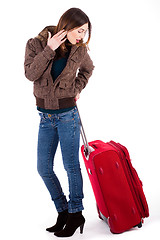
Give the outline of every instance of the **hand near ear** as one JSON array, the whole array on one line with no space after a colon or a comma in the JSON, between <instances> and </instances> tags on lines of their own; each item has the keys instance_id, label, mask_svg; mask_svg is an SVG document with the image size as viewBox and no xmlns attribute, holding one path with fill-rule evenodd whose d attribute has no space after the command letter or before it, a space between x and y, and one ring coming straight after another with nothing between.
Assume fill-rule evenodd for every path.
<instances>
[{"instance_id":1,"label":"hand near ear","mask_svg":"<svg viewBox=\"0 0 160 240\"><path fill-rule=\"evenodd\" d=\"M67 33L67 31L62 30L60 31L56 34L52 36L54 37L51 37L51 33L49 31L48 33L48 37L47 44L53 51L57 49L62 43L66 41L67 38L65 37Z\"/></svg>"}]
</instances>

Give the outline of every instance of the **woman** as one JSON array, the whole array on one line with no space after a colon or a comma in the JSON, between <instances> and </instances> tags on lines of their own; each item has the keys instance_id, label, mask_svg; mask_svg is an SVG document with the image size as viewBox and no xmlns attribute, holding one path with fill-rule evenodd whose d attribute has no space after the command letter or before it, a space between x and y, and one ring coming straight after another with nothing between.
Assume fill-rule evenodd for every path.
<instances>
[{"instance_id":1,"label":"woman","mask_svg":"<svg viewBox=\"0 0 160 240\"><path fill-rule=\"evenodd\" d=\"M82 90L86 85L91 75L94 68L93 63L87 52L87 48L91 35L91 24L89 18L84 12L77 8L71 8L63 14L59 21L57 26L49 26L43 29L36 38L29 39L26 46L25 61L25 75L34 85L34 94L38 111L41 118L40 122L38 140L38 154L37 169L47 188L58 212L58 216L56 224L52 227L45 230L52 232L59 237L71 237L79 226L82 234L85 220L82 214L83 206L82 202L83 196L83 185L79 159L79 147L80 131L79 118L75 102L79 97ZM55 152L59 141L60 143L64 167L67 172L69 187L69 202L63 192L59 181L53 170ZM83 40L88 30L88 39L86 43L83 43Z\"/></svg>"}]
</instances>

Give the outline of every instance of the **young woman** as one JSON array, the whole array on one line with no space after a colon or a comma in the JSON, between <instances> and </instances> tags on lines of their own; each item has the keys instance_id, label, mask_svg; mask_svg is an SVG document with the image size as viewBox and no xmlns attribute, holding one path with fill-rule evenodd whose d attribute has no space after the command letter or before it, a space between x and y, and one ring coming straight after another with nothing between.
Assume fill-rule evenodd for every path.
<instances>
[{"instance_id":1,"label":"young woman","mask_svg":"<svg viewBox=\"0 0 160 240\"><path fill-rule=\"evenodd\" d=\"M38 154L37 169L47 188L58 212L58 216L56 224L52 227L45 230L52 232L59 237L71 237L79 226L82 234L85 220L82 214L83 206L82 201L83 197L83 185L79 159L79 147L80 131L79 118L75 102L79 97L81 92L85 87L91 75L94 68L93 63L88 54L87 48L91 35L91 24L87 15L81 10L77 8L71 8L62 15L57 26L49 26L43 29L37 37L28 40L26 47L25 58L25 75L34 85L34 94L38 111L40 116L40 122L38 140ZM69 200L68 202L63 192L59 181L53 169L55 152L59 141L60 143L64 167L67 172L69 187ZM86 44L82 41L88 31L88 38Z\"/></svg>"}]
</instances>

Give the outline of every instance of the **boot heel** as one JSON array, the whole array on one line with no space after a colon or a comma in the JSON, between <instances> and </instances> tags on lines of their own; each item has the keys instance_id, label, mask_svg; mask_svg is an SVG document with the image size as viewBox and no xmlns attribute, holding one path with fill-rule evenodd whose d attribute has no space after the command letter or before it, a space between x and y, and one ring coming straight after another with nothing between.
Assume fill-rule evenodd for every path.
<instances>
[{"instance_id":1,"label":"boot heel","mask_svg":"<svg viewBox=\"0 0 160 240\"><path fill-rule=\"evenodd\" d=\"M80 234L83 234L84 224L84 222L80 227Z\"/></svg>"}]
</instances>

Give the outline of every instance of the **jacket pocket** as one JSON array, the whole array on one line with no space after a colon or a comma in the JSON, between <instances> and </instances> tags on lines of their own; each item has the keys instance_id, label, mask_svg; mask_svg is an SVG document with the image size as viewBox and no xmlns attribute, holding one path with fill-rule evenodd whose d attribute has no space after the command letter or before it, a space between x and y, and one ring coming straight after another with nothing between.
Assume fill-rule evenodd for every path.
<instances>
[{"instance_id":1,"label":"jacket pocket","mask_svg":"<svg viewBox=\"0 0 160 240\"><path fill-rule=\"evenodd\" d=\"M72 56L70 60L68 66L69 64L69 67L72 71L76 71L80 66L80 58L79 60L78 56Z\"/></svg>"},{"instance_id":2,"label":"jacket pocket","mask_svg":"<svg viewBox=\"0 0 160 240\"><path fill-rule=\"evenodd\" d=\"M40 86L43 87L49 86L48 85L48 79L47 78L45 79L44 80L40 82Z\"/></svg>"},{"instance_id":3,"label":"jacket pocket","mask_svg":"<svg viewBox=\"0 0 160 240\"><path fill-rule=\"evenodd\" d=\"M36 81L34 83L34 95L40 98L42 98L47 95L49 94L50 90L51 90L49 85L48 83L48 79L46 78L44 79L40 79L42 80Z\"/></svg>"},{"instance_id":4,"label":"jacket pocket","mask_svg":"<svg viewBox=\"0 0 160 240\"><path fill-rule=\"evenodd\" d=\"M65 97L73 97L74 95L74 83L69 81L60 81L58 85L56 86L55 93L56 97L60 98Z\"/></svg>"},{"instance_id":5,"label":"jacket pocket","mask_svg":"<svg viewBox=\"0 0 160 240\"><path fill-rule=\"evenodd\" d=\"M59 86L59 88L66 89L68 84L66 83L68 82L60 81Z\"/></svg>"},{"instance_id":6,"label":"jacket pocket","mask_svg":"<svg viewBox=\"0 0 160 240\"><path fill-rule=\"evenodd\" d=\"M42 78L39 82L40 87L47 87L48 85L48 79L46 78Z\"/></svg>"},{"instance_id":7,"label":"jacket pocket","mask_svg":"<svg viewBox=\"0 0 160 240\"><path fill-rule=\"evenodd\" d=\"M34 82L34 85L36 85L40 87L43 87L48 86L48 79L46 78L42 78Z\"/></svg>"},{"instance_id":8,"label":"jacket pocket","mask_svg":"<svg viewBox=\"0 0 160 240\"><path fill-rule=\"evenodd\" d=\"M74 79L71 81L60 81L59 86L59 88L64 89L68 89L73 88L74 80Z\"/></svg>"},{"instance_id":9,"label":"jacket pocket","mask_svg":"<svg viewBox=\"0 0 160 240\"><path fill-rule=\"evenodd\" d=\"M72 61L76 63L80 62L79 58L77 57L79 56L73 55L71 58Z\"/></svg>"}]
</instances>

